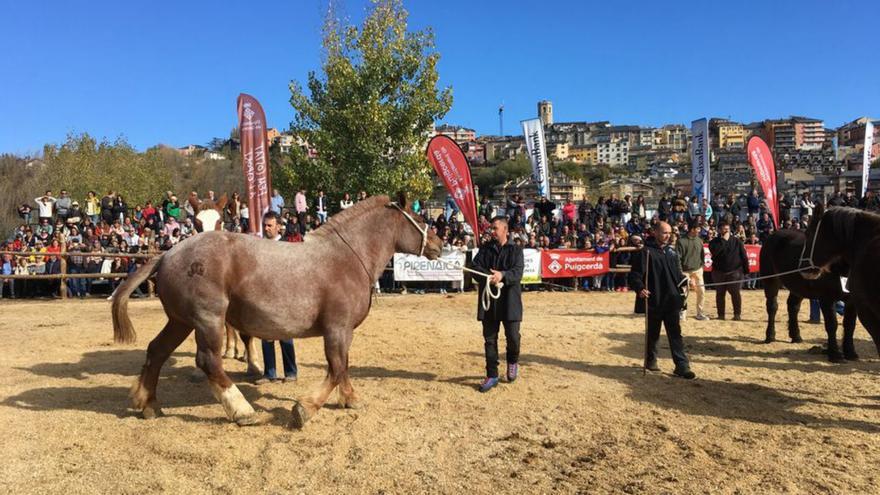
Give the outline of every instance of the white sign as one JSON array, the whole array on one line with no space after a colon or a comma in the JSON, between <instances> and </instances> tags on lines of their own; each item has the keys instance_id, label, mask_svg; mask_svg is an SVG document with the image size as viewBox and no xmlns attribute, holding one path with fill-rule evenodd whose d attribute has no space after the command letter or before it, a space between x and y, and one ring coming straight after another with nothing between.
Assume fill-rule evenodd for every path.
<instances>
[{"instance_id":1,"label":"white sign","mask_svg":"<svg viewBox=\"0 0 880 495\"><path fill-rule=\"evenodd\" d=\"M873 139L874 127L872 122L868 121L866 124L863 157L863 166L862 187L861 196L864 197L868 187L870 167L872 156Z\"/></svg>"},{"instance_id":2,"label":"white sign","mask_svg":"<svg viewBox=\"0 0 880 495\"><path fill-rule=\"evenodd\" d=\"M523 275L521 280L521 284L536 284L541 283L541 251L536 249L523 249L524 265ZM480 249L476 248L472 250L472 259L476 257L479 250Z\"/></svg>"},{"instance_id":3,"label":"white sign","mask_svg":"<svg viewBox=\"0 0 880 495\"><path fill-rule=\"evenodd\" d=\"M463 272L462 268L465 264L465 253L458 251L447 251L437 260L429 260L424 257L399 253L395 253L393 258L394 270L394 280L399 281L463 281Z\"/></svg>"},{"instance_id":4,"label":"white sign","mask_svg":"<svg viewBox=\"0 0 880 495\"><path fill-rule=\"evenodd\" d=\"M546 154L545 141L543 129L543 124L540 119L536 119L526 120L521 122L523 129L527 151L533 168L533 178L537 186L538 196L550 197L548 160Z\"/></svg>"},{"instance_id":5,"label":"white sign","mask_svg":"<svg viewBox=\"0 0 880 495\"><path fill-rule=\"evenodd\" d=\"M698 120L692 121L692 147L691 151L692 169L692 182L693 196L699 197L698 203L702 209L702 199L711 200L710 191L710 162L709 149L710 151L708 120L704 118Z\"/></svg>"}]
</instances>

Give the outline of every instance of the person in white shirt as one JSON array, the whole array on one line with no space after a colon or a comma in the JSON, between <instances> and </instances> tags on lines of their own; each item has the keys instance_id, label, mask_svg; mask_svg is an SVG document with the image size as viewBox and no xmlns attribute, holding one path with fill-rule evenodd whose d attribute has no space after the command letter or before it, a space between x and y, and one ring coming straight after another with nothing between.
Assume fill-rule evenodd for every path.
<instances>
[{"instance_id":1,"label":"person in white shirt","mask_svg":"<svg viewBox=\"0 0 880 495\"><path fill-rule=\"evenodd\" d=\"M56 200L52 195L52 191L48 190L43 196L39 197L34 200L38 206L39 210L39 216L40 220L46 218L51 221L53 215L53 211Z\"/></svg>"},{"instance_id":2,"label":"person in white shirt","mask_svg":"<svg viewBox=\"0 0 880 495\"><path fill-rule=\"evenodd\" d=\"M343 210L350 208L354 203L351 199L351 197L349 193L345 193L343 197L340 201L340 209Z\"/></svg>"}]
</instances>

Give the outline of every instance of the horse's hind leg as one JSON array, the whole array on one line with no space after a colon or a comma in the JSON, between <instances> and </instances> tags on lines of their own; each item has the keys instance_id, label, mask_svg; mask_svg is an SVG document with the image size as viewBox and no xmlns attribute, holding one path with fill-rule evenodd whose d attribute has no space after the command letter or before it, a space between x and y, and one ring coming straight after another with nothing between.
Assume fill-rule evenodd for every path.
<instances>
[{"instance_id":1,"label":"horse's hind leg","mask_svg":"<svg viewBox=\"0 0 880 495\"><path fill-rule=\"evenodd\" d=\"M226 323L225 328L225 350L222 358L233 358L237 357L238 353L238 343L235 328L228 323Z\"/></svg>"},{"instance_id":2,"label":"horse's hind leg","mask_svg":"<svg viewBox=\"0 0 880 495\"><path fill-rule=\"evenodd\" d=\"M843 339L843 349L844 357L848 360L855 361L859 359L859 357L855 349L854 342L854 334L858 310L855 304L850 302L846 302L844 310L843 325L844 334Z\"/></svg>"},{"instance_id":3,"label":"horse's hind leg","mask_svg":"<svg viewBox=\"0 0 880 495\"><path fill-rule=\"evenodd\" d=\"M775 319L778 308L777 295L778 297L779 284L773 279L769 279L765 281L764 288L766 304L766 310L768 319L764 343L771 343L775 341Z\"/></svg>"},{"instance_id":4,"label":"horse's hind leg","mask_svg":"<svg viewBox=\"0 0 880 495\"><path fill-rule=\"evenodd\" d=\"M245 355L247 363L247 374L254 376L262 376L263 372L257 361L256 344L256 339L246 334L241 333L241 338L243 342L245 351Z\"/></svg>"},{"instance_id":5,"label":"horse's hind leg","mask_svg":"<svg viewBox=\"0 0 880 495\"><path fill-rule=\"evenodd\" d=\"M798 319L801 303L804 298L790 291L787 301L788 319L788 330L790 339L792 343L799 343L803 342L800 332Z\"/></svg>"},{"instance_id":6,"label":"horse's hind leg","mask_svg":"<svg viewBox=\"0 0 880 495\"><path fill-rule=\"evenodd\" d=\"M355 392L351 382L349 370L349 351L353 335L353 331L348 334L347 342L344 349L344 366L338 389L339 395L339 403L342 407L356 409L360 407L360 402Z\"/></svg>"},{"instance_id":7,"label":"horse's hind leg","mask_svg":"<svg viewBox=\"0 0 880 495\"><path fill-rule=\"evenodd\" d=\"M150 419L154 418L161 413L158 407L156 397L156 391L159 374L162 366L171 354L187 337L191 333L191 329L185 324L169 320L164 329L149 343L147 350L147 358L142 370L141 374L132 387L130 394L134 408L141 410L144 418Z\"/></svg>"},{"instance_id":8,"label":"horse's hind leg","mask_svg":"<svg viewBox=\"0 0 880 495\"><path fill-rule=\"evenodd\" d=\"M877 309L860 304L857 309L858 311L858 318L871 336L879 355L880 353L880 316Z\"/></svg>"},{"instance_id":9,"label":"horse's hind leg","mask_svg":"<svg viewBox=\"0 0 880 495\"><path fill-rule=\"evenodd\" d=\"M845 361L843 354L838 346L836 335L838 325L837 316L834 307L836 301L825 299L821 299L820 304L823 318L825 321L825 325L828 341L828 358L830 362L839 363Z\"/></svg>"},{"instance_id":10,"label":"horse's hind leg","mask_svg":"<svg viewBox=\"0 0 880 495\"><path fill-rule=\"evenodd\" d=\"M228 418L240 425L248 425L256 423L256 415L254 410L228 376L223 369L221 350L224 336L223 323L222 320L215 325L199 327L196 331L197 352L196 357L196 364L206 374L213 394L223 407Z\"/></svg>"},{"instance_id":11,"label":"horse's hind leg","mask_svg":"<svg viewBox=\"0 0 880 495\"><path fill-rule=\"evenodd\" d=\"M307 421L323 406L334 389L341 381L346 369L348 360L348 344L351 340L337 334L331 334L324 337L325 356L328 362L328 370L324 380L313 392L311 396L295 403L292 409L292 416L291 425L296 428L302 428Z\"/></svg>"}]
</instances>

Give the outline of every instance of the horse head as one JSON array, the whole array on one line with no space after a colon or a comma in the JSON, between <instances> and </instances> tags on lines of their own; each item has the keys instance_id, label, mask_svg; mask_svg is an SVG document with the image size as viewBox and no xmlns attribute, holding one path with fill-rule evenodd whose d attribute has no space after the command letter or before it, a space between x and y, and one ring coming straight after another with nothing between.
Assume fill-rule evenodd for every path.
<instances>
[{"instance_id":1,"label":"horse head","mask_svg":"<svg viewBox=\"0 0 880 495\"><path fill-rule=\"evenodd\" d=\"M193 194L190 195L189 202L195 212L194 224L197 231L200 232L222 230L223 212L228 200L227 195L224 193L219 200L214 201L209 199L199 200L197 196Z\"/></svg>"},{"instance_id":2,"label":"horse head","mask_svg":"<svg viewBox=\"0 0 880 495\"><path fill-rule=\"evenodd\" d=\"M855 219L854 211L848 213L846 208L831 208L826 211L822 205L818 204L814 210L814 214L805 233L806 237L799 264L799 268L803 277L810 280L816 280L824 274L834 272L833 267L840 261L847 242L852 240L852 223Z\"/></svg>"},{"instance_id":3,"label":"horse head","mask_svg":"<svg viewBox=\"0 0 880 495\"><path fill-rule=\"evenodd\" d=\"M388 203L387 207L392 208L400 212L397 241L394 249L399 252L424 256L432 260L440 257L442 249L442 240L430 229L421 216L412 211L404 193L399 193L397 202Z\"/></svg>"}]
</instances>

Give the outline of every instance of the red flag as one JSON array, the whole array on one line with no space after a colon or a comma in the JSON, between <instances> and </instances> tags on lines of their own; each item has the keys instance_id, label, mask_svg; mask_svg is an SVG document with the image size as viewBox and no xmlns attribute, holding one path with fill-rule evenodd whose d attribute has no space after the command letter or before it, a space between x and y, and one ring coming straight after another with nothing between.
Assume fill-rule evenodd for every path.
<instances>
[{"instance_id":1,"label":"red flag","mask_svg":"<svg viewBox=\"0 0 880 495\"><path fill-rule=\"evenodd\" d=\"M748 143L748 155L749 161L763 190L767 204L772 214L774 225L778 229L779 215L779 204L777 194L777 178L772 155L766 143L759 136L753 136Z\"/></svg>"},{"instance_id":2,"label":"red flag","mask_svg":"<svg viewBox=\"0 0 880 495\"><path fill-rule=\"evenodd\" d=\"M468 160L456 142L444 135L436 135L428 144L427 154L437 174L443 181L447 189L462 212L466 221L472 228L475 234L475 242L479 244L480 235L475 194Z\"/></svg>"},{"instance_id":3,"label":"red flag","mask_svg":"<svg viewBox=\"0 0 880 495\"><path fill-rule=\"evenodd\" d=\"M271 185L270 172L268 160L268 144L266 118L263 109L256 99L249 95L243 93L239 95L237 103L242 157L242 166L247 190L248 208L250 213L249 232L256 235L262 235L262 216L269 208L270 203Z\"/></svg>"}]
</instances>

